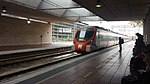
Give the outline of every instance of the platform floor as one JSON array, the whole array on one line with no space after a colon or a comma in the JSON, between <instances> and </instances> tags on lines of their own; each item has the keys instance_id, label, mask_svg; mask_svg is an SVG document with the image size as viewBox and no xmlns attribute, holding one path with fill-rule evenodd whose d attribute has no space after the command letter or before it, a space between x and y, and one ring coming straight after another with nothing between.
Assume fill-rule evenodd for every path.
<instances>
[{"instance_id":1,"label":"platform floor","mask_svg":"<svg viewBox=\"0 0 150 84\"><path fill-rule=\"evenodd\" d=\"M30 45L25 45L11 46L0 46L0 55L7 54L16 53L23 52L34 51L48 49L53 49L63 47L68 47L73 45L73 42L56 42L54 43L44 44Z\"/></svg>"},{"instance_id":2,"label":"platform floor","mask_svg":"<svg viewBox=\"0 0 150 84\"><path fill-rule=\"evenodd\" d=\"M130 74L129 69L129 61L131 57L132 53L131 54L132 48L132 44L131 44L124 48L122 54L118 53L116 53L107 58L105 61L100 62L101 56L94 58L83 63L65 71L52 77L45 79L37 83L40 84L121 84L121 80L122 76Z\"/></svg>"},{"instance_id":3,"label":"platform floor","mask_svg":"<svg viewBox=\"0 0 150 84\"><path fill-rule=\"evenodd\" d=\"M118 46L114 46L106 49L89 54L88 55L79 57L72 60L68 60L48 67L37 71L26 74L27 75L17 77L10 81L4 83L9 84L14 84L12 83L22 84L121 84L121 80L122 76L130 74L129 67L130 58L132 57L132 49L134 45L134 42L123 43L123 49L122 53L119 53L118 50ZM49 69L52 68L51 70ZM38 72L38 76L37 74Z\"/></svg>"}]
</instances>

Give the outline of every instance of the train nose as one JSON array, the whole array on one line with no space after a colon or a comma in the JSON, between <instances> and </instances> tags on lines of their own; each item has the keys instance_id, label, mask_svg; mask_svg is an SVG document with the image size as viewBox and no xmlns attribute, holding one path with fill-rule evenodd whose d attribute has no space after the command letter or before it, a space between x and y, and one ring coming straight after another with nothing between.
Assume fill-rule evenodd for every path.
<instances>
[{"instance_id":1,"label":"train nose","mask_svg":"<svg viewBox=\"0 0 150 84\"><path fill-rule=\"evenodd\" d=\"M76 51L79 52L84 52L85 50L85 44L76 44Z\"/></svg>"}]
</instances>

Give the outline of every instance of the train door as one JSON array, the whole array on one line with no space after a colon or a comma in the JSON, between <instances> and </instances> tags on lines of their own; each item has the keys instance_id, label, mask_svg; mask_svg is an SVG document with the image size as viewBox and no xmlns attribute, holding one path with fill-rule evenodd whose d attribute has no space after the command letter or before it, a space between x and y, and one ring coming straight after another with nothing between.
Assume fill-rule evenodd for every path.
<instances>
[{"instance_id":1,"label":"train door","mask_svg":"<svg viewBox=\"0 0 150 84\"><path fill-rule=\"evenodd\" d=\"M96 44L97 48L100 48L100 31L97 31L96 36Z\"/></svg>"},{"instance_id":2,"label":"train door","mask_svg":"<svg viewBox=\"0 0 150 84\"><path fill-rule=\"evenodd\" d=\"M100 47L106 47L107 44L106 39L106 35L107 35L105 31L101 30L100 35Z\"/></svg>"}]
</instances>

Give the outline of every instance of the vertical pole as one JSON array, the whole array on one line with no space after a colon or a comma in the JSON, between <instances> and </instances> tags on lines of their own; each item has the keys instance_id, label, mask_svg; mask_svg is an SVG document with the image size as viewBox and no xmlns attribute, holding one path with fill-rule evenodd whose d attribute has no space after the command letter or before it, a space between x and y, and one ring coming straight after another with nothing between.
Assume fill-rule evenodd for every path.
<instances>
[{"instance_id":1,"label":"vertical pole","mask_svg":"<svg viewBox=\"0 0 150 84\"><path fill-rule=\"evenodd\" d=\"M41 34L40 38L41 36L41 46L42 44L42 38L43 36Z\"/></svg>"}]
</instances>

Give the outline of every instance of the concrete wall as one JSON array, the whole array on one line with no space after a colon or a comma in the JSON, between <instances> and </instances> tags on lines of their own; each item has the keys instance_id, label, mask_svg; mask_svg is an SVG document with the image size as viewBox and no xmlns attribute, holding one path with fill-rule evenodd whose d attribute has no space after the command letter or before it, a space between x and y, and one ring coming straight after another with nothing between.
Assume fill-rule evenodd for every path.
<instances>
[{"instance_id":1,"label":"concrete wall","mask_svg":"<svg viewBox=\"0 0 150 84\"><path fill-rule=\"evenodd\" d=\"M144 32L143 30L144 35L144 39L146 44L150 44L150 7L149 10L146 16L144 23Z\"/></svg>"},{"instance_id":2,"label":"concrete wall","mask_svg":"<svg viewBox=\"0 0 150 84\"><path fill-rule=\"evenodd\" d=\"M4 17L0 16L0 46L5 46L22 45L31 45L38 44L51 43L52 41L52 37L51 39L52 34L52 30L50 24L46 24L34 22L31 22L30 26L25 20L21 20L12 18ZM42 39L41 37L42 35Z\"/></svg>"}]
</instances>

